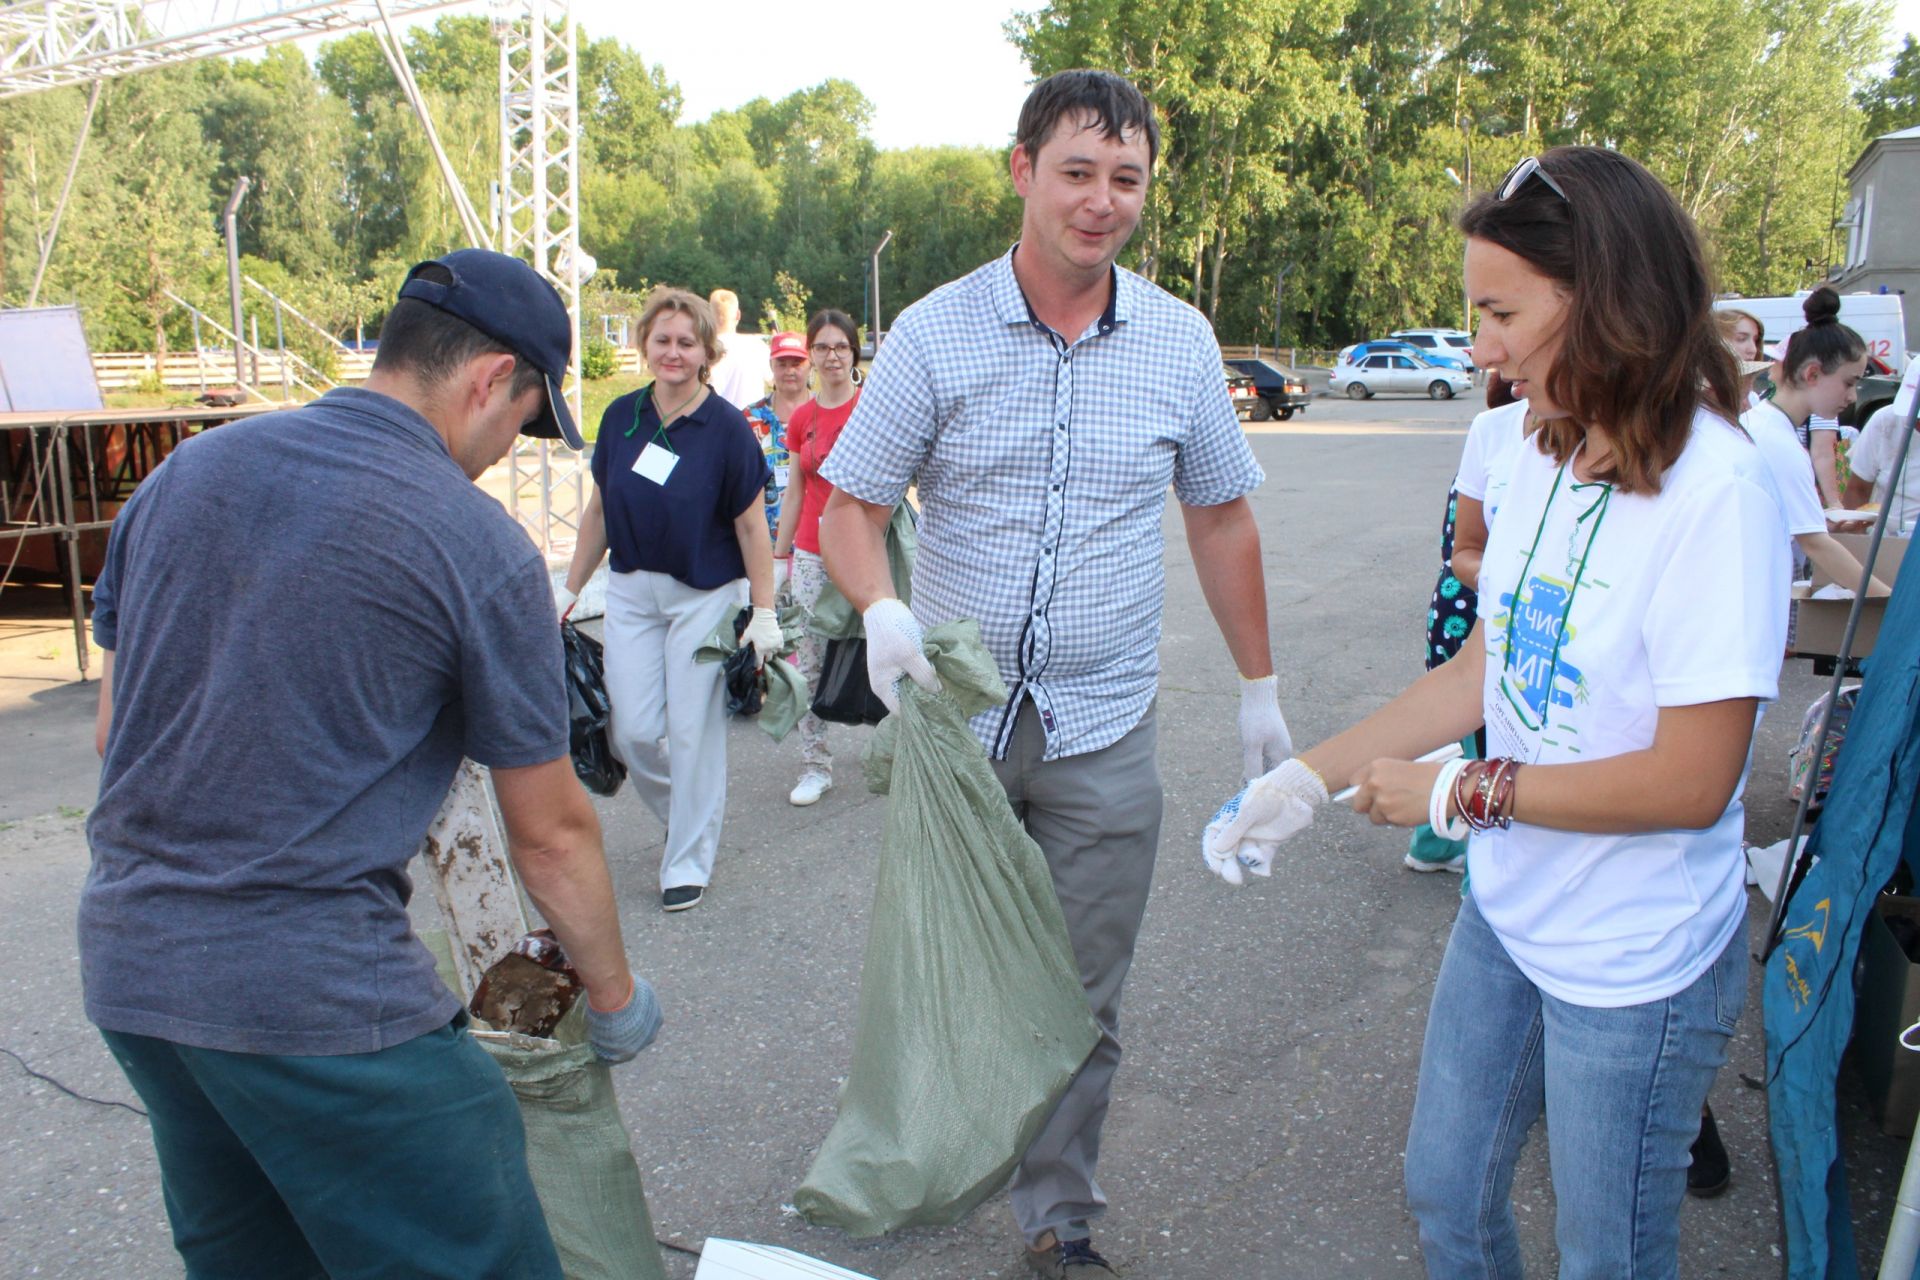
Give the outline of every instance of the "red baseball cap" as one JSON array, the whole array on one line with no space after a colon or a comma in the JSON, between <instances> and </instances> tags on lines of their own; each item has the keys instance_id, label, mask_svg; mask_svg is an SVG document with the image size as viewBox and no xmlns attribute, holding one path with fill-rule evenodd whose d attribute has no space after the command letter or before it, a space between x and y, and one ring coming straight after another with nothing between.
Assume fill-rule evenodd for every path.
<instances>
[{"instance_id":1,"label":"red baseball cap","mask_svg":"<svg viewBox=\"0 0 1920 1280\"><path fill-rule=\"evenodd\" d=\"M771 360L791 359L805 361L810 358L802 335L787 330L775 334L771 340L768 354Z\"/></svg>"}]
</instances>

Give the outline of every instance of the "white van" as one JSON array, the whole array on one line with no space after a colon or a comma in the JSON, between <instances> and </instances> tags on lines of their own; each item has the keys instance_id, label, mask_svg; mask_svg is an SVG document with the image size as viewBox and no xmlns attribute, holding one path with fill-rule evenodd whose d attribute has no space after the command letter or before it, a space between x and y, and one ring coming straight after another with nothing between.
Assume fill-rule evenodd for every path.
<instances>
[{"instance_id":1,"label":"white van","mask_svg":"<svg viewBox=\"0 0 1920 1280\"><path fill-rule=\"evenodd\" d=\"M1866 342L1870 355L1890 366L1896 377L1904 372L1908 356L1905 347L1905 331L1901 296L1896 294L1854 293L1841 295L1840 320L1859 333ZM1714 301L1715 309L1734 308L1755 314L1764 327L1766 347L1772 349L1805 325L1803 306L1807 291L1789 297L1725 298Z\"/></svg>"}]
</instances>

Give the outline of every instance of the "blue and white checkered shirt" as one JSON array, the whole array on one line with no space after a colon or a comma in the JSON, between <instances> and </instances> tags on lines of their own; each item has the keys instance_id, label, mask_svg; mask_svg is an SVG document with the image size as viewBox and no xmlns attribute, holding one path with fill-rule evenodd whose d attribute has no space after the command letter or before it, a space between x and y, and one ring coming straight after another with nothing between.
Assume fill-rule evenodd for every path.
<instances>
[{"instance_id":1,"label":"blue and white checkered shirt","mask_svg":"<svg viewBox=\"0 0 1920 1280\"><path fill-rule=\"evenodd\" d=\"M1212 507L1242 497L1264 480L1231 406L1215 336L1201 314L1137 275L1117 268L1109 309L1071 343L1036 320L1017 282L1010 252L903 310L884 342L857 407L823 468L822 477L859 500L891 507L915 484L922 511L911 608L924 625L974 617L1013 695L1007 705L976 716L972 726L992 757L1004 759L1022 699L1031 698L1044 728L1048 761L1113 745L1139 722L1155 695L1164 588L1162 518L1169 483L1183 504Z\"/></svg>"}]
</instances>

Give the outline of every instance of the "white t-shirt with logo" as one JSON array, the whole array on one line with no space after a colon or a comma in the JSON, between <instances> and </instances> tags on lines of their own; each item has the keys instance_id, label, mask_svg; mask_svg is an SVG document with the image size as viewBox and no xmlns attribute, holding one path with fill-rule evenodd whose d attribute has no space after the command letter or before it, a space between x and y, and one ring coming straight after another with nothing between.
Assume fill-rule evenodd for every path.
<instances>
[{"instance_id":1,"label":"white t-shirt with logo","mask_svg":"<svg viewBox=\"0 0 1920 1280\"><path fill-rule=\"evenodd\" d=\"M1889 510L1888 530L1895 533L1920 519L1920 439L1910 443L1898 485L1890 487L1889 482L1900 443L1899 436L1902 420L1891 404L1876 411L1867 421L1849 455L1853 475L1873 485L1873 499Z\"/></svg>"},{"instance_id":2,"label":"white t-shirt with logo","mask_svg":"<svg viewBox=\"0 0 1920 1280\"><path fill-rule=\"evenodd\" d=\"M1483 411L1474 418L1468 432L1454 486L1457 493L1481 502L1485 522L1490 531L1507 489L1514 458L1525 443L1527 403L1523 400L1502 407Z\"/></svg>"},{"instance_id":3,"label":"white t-shirt with logo","mask_svg":"<svg viewBox=\"0 0 1920 1280\"><path fill-rule=\"evenodd\" d=\"M1782 521L1756 449L1729 423L1702 410L1695 418L1687 446L1654 494L1624 494L1605 484L1576 482L1572 471L1531 447L1516 455L1500 521L1493 527L1483 565L1479 609L1487 649L1484 696L1489 755L1545 765L1592 761L1648 748L1662 707L1777 696L1789 570ZM1469 890L1522 973L1550 995L1586 1007L1619 1007L1665 998L1689 987L1722 952L1745 913L1743 772L1728 808L1711 828L1616 835L1563 832L1521 823L1471 837Z\"/></svg>"},{"instance_id":4,"label":"white t-shirt with logo","mask_svg":"<svg viewBox=\"0 0 1920 1280\"><path fill-rule=\"evenodd\" d=\"M1827 528L1810 454L1800 445L1790 418L1771 401L1766 401L1742 414L1741 423L1751 436L1766 470L1766 479L1779 506L1789 540L1802 534L1825 533Z\"/></svg>"}]
</instances>

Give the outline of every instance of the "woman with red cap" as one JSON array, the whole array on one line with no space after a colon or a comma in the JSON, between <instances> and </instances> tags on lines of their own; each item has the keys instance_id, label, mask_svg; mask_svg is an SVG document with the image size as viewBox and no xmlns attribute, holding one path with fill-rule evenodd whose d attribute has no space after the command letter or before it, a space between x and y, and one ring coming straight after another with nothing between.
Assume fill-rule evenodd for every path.
<instances>
[{"instance_id":1,"label":"woman with red cap","mask_svg":"<svg viewBox=\"0 0 1920 1280\"><path fill-rule=\"evenodd\" d=\"M772 474L763 497L770 539L777 535L782 496L789 483L790 458L786 436L786 424L808 399L811 369L805 340L800 333L785 331L774 334L769 347L773 386L772 393L749 406L743 413L760 441Z\"/></svg>"}]
</instances>

